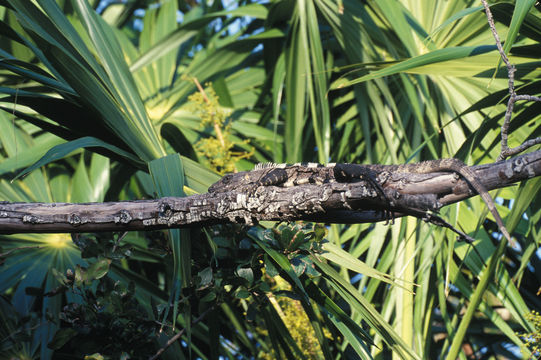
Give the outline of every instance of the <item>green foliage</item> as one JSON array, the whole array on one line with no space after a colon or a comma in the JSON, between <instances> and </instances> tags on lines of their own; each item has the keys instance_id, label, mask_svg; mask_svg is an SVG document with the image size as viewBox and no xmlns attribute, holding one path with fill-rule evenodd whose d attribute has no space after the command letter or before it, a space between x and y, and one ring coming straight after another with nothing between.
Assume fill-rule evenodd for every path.
<instances>
[{"instance_id":1,"label":"green foliage","mask_svg":"<svg viewBox=\"0 0 541 360\"><path fill-rule=\"evenodd\" d=\"M454 156L474 165L495 161L499 150L499 128L505 112L507 79L481 7L469 1L394 0L390 1L276 0L268 3L157 1L113 2L96 14L99 1L75 0L0 1L0 184L0 201L85 202L138 199L203 192L225 172L251 169L255 162L315 161L389 164ZM466 358L464 343L485 356L517 358L518 354L506 349L525 347L536 333L538 317L524 315L541 306L537 293L539 265L536 253L541 241L540 179L535 179L499 192L500 210L516 241L513 246L500 241L500 234L480 199L474 198L443 210L441 215L476 239L474 253L468 244L456 243L453 234L413 219L396 219L395 224L316 225L312 224L266 224L252 227L228 226L126 234L40 234L0 235L0 354L23 359L51 359L73 351L90 359L147 357L156 353L177 330L184 329L181 339L162 354L164 359L203 358L316 358L407 359ZM516 65L515 84L520 93L539 95L541 20L531 0L492 3L491 9L511 60ZM511 146L541 134L539 104L517 103L509 134Z\"/></svg>"},{"instance_id":2,"label":"green foliage","mask_svg":"<svg viewBox=\"0 0 541 360\"><path fill-rule=\"evenodd\" d=\"M24 360L36 358L35 354L31 349L33 333L39 325L40 321L37 315L33 313L29 316L20 316L13 305L4 296L0 296L0 319L2 320L0 328L1 341L0 342L0 348L4 356Z\"/></svg>"},{"instance_id":3,"label":"green foliage","mask_svg":"<svg viewBox=\"0 0 541 360\"><path fill-rule=\"evenodd\" d=\"M159 324L151 320L145 310L135 299L135 287L133 282L129 283L127 287L108 278L93 273L92 265L89 269L78 268L73 272L68 270L63 284L74 297L80 297L81 301L67 304L59 315L59 319L62 325L60 329L49 344L50 348L54 349L57 356L68 354L81 358L95 353L106 354L108 358L147 358L154 354L154 343L159 336Z\"/></svg>"}]
</instances>

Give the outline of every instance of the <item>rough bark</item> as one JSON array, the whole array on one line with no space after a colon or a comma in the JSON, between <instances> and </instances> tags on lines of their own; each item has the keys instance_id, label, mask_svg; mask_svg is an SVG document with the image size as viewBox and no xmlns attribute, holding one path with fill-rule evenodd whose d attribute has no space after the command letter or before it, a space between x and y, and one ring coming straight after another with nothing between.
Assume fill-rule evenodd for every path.
<instances>
[{"instance_id":1,"label":"rough bark","mask_svg":"<svg viewBox=\"0 0 541 360\"><path fill-rule=\"evenodd\" d=\"M305 220L333 223L351 223L384 221L389 216L383 210L392 210L395 216L413 215L420 216L425 210L436 211L444 206L476 195L465 181L455 174L438 172L426 174L387 171L383 167L378 168L378 175L385 171L384 189L387 199L379 193L369 181L347 182L337 182L329 175L328 181L318 184L308 183L277 186L251 182L222 191L214 186L214 192L182 198L171 197L152 200L144 200L98 203L0 203L0 233L44 233L149 230L169 228L208 225L227 222L250 224L264 220L284 221ZM471 167L487 189L501 188L541 174L541 150L496 163ZM248 172L243 174L247 179L254 173Z\"/></svg>"}]
</instances>

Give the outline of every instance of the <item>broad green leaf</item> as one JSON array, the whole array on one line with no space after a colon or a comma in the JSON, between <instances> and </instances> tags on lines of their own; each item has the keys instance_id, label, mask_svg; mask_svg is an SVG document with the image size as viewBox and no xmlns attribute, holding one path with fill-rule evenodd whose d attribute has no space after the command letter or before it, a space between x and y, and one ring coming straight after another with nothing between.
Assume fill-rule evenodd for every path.
<instances>
[{"instance_id":1,"label":"broad green leaf","mask_svg":"<svg viewBox=\"0 0 541 360\"><path fill-rule=\"evenodd\" d=\"M185 229L170 229L169 233L171 245L173 252L173 259L174 265L172 286L169 299L169 304L173 306L173 327L175 327L178 308L178 303L181 295L182 289L188 286L191 280L191 247L189 230ZM149 163L149 171L154 183L156 191L159 197L174 196L185 196L184 189L184 170L182 161L180 155L176 154L172 154L162 158L154 160ZM191 308L185 303L184 316L185 327L189 338L191 338ZM169 312L169 305L163 315L165 321Z\"/></svg>"},{"instance_id":2,"label":"broad green leaf","mask_svg":"<svg viewBox=\"0 0 541 360\"><path fill-rule=\"evenodd\" d=\"M154 128L151 123L127 65L119 49L120 47L116 38L110 27L91 9L86 0L74 0L75 6L94 44L95 49L114 87L111 91L116 91L123 110L127 115L127 120L133 122L133 125L141 135L135 133L134 135L144 136L148 147L147 151L151 153L156 157L165 154Z\"/></svg>"},{"instance_id":3,"label":"broad green leaf","mask_svg":"<svg viewBox=\"0 0 541 360\"><path fill-rule=\"evenodd\" d=\"M206 168L200 164L192 160L185 157L181 156L183 167L185 170L185 184L192 189L200 193L203 193L207 191L208 187L220 179L220 176Z\"/></svg>"},{"instance_id":4,"label":"broad green leaf","mask_svg":"<svg viewBox=\"0 0 541 360\"><path fill-rule=\"evenodd\" d=\"M509 26L509 31L503 45L504 53L508 54L514 43L518 35L521 26L526 16L532 7L536 2L536 0L517 0L515 6L511 22Z\"/></svg>"},{"instance_id":5,"label":"broad green leaf","mask_svg":"<svg viewBox=\"0 0 541 360\"><path fill-rule=\"evenodd\" d=\"M343 324L344 328L347 328L348 332L353 334L354 338L350 337L351 340L356 339L357 347L362 347L368 344L373 344L372 339L367 332L337 305L328 295L324 293L320 287L308 280L306 288L310 296L331 319L334 322Z\"/></svg>"},{"instance_id":6,"label":"broad green leaf","mask_svg":"<svg viewBox=\"0 0 541 360\"><path fill-rule=\"evenodd\" d=\"M39 160L41 154L58 145L65 141L55 136L44 136L39 142L39 143L32 146L21 149L12 157L3 160L0 164L0 175L13 172L25 167L28 167Z\"/></svg>"},{"instance_id":7,"label":"broad green leaf","mask_svg":"<svg viewBox=\"0 0 541 360\"><path fill-rule=\"evenodd\" d=\"M353 257L351 254L337 246L329 242L325 242L322 246L323 252L319 255L324 258L348 269L367 276L372 277L390 284L400 286L402 285L395 283L400 280L387 274L380 272L361 261Z\"/></svg>"},{"instance_id":8,"label":"broad green leaf","mask_svg":"<svg viewBox=\"0 0 541 360\"><path fill-rule=\"evenodd\" d=\"M23 28L30 31L38 46L25 42L55 76L59 80L63 78L58 71L52 66L44 45L49 44L58 49L62 49L66 55L72 56L74 61L87 63L90 69L100 75L105 75L84 43L83 39L79 35L55 2L51 0L41 0L40 5L45 12L43 12L35 6L33 2L24 1L8 0L10 4L16 11L16 15Z\"/></svg>"},{"instance_id":9,"label":"broad green leaf","mask_svg":"<svg viewBox=\"0 0 541 360\"><path fill-rule=\"evenodd\" d=\"M139 46L140 52L145 52L154 44L158 42L177 29L177 3L173 1L168 1L163 3L159 7L148 9L143 20L143 30L140 35ZM152 66L145 67L142 71L145 77L145 82L138 87L145 93L149 94L145 96L155 96L165 89L170 87L175 77L177 54L173 52L167 52L165 56L161 54L159 59L153 62ZM160 49L166 51L166 49Z\"/></svg>"},{"instance_id":10,"label":"broad green leaf","mask_svg":"<svg viewBox=\"0 0 541 360\"><path fill-rule=\"evenodd\" d=\"M422 74L440 76L443 74L450 77L465 78L469 77L484 78L491 78L494 73L494 65L500 57L498 53L494 52L473 56L468 58L444 61L413 68L405 71L412 74ZM527 79L539 76L539 61L534 61L530 58L510 56L510 61L515 64L518 70L527 73L522 79ZM507 78L507 71L502 69L496 73L498 78Z\"/></svg>"},{"instance_id":11,"label":"broad green leaf","mask_svg":"<svg viewBox=\"0 0 541 360\"><path fill-rule=\"evenodd\" d=\"M92 200L90 201L97 201L95 202L103 201L110 184L110 164L110 159L103 156L96 154L92 154L90 165L88 171L88 175L90 182L92 186L92 192L89 196Z\"/></svg>"},{"instance_id":12,"label":"broad green leaf","mask_svg":"<svg viewBox=\"0 0 541 360\"><path fill-rule=\"evenodd\" d=\"M379 11L386 16L389 24L400 39L401 41L401 45L405 47L409 56L413 56L418 55L419 51L413 35L415 31L418 31L423 28L416 21L415 17L410 14L409 12L399 0L383 0L376 3L381 10ZM423 38L427 35L423 33L421 34L416 34L417 36Z\"/></svg>"},{"instance_id":13,"label":"broad green leaf","mask_svg":"<svg viewBox=\"0 0 541 360\"><path fill-rule=\"evenodd\" d=\"M149 170L154 182L158 196L162 197L169 196L186 196L183 190L184 184L184 172L182 158L177 154L172 154L162 158L154 160L149 163Z\"/></svg>"},{"instance_id":14,"label":"broad green leaf","mask_svg":"<svg viewBox=\"0 0 541 360\"><path fill-rule=\"evenodd\" d=\"M78 335L78 333L75 329L71 328L64 328L56 332L53 339L50 343L49 345L51 349L56 350L60 349L63 346L69 341L77 335Z\"/></svg>"},{"instance_id":15,"label":"broad green leaf","mask_svg":"<svg viewBox=\"0 0 541 360\"><path fill-rule=\"evenodd\" d=\"M90 181L85 163L84 156L80 156L78 164L72 178L72 183L73 185L70 192L70 197L69 201L74 202L80 203L85 201L89 195L93 193L92 189L92 185ZM88 200L92 201L96 201L96 199L88 198Z\"/></svg>"},{"instance_id":16,"label":"broad green leaf","mask_svg":"<svg viewBox=\"0 0 541 360\"><path fill-rule=\"evenodd\" d=\"M172 51L178 49L180 45L188 41L197 34L202 27L219 17L228 15L237 16L249 16L257 18L264 18L268 12L263 5L257 4L247 4L249 5L226 11L221 11L209 14L189 22L187 22L164 38L147 51L130 66L130 70L134 72L149 64Z\"/></svg>"},{"instance_id":17,"label":"broad green leaf","mask_svg":"<svg viewBox=\"0 0 541 360\"><path fill-rule=\"evenodd\" d=\"M486 53L496 50L496 46L489 45L491 46L475 46L463 47L447 48L435 50L426 54L420 55L374 72L353 80L340 79L336 81L331 85L331 89L337 89L350 86L370 80L372 80L423 66L440 62L452 60L469 57Z\"/></svg>"},{"instance_id":18,"label":"broad green leaf","mask_svg":"<svg viewBox=\"0 0 541 360\"><path fill-rule=\"evenodd\" d=\"M89 281L99 279L105 276L109 270L109 268L111 261L112 260L108 259L103 258L105 259L100 259L90 265L86 272L86 276Z\"/></svg>"},{"instance_id":19,"label":"broad green leaf","mask_svg":"<svg viewBox=\"0 0 541 360\"><path fill-rule=\"evenodd\" d=\"M228 16L241 17L245 16L258 19L266 19L268 14L268 10L266 6L262 4L256 3L252 3L231 10L221 11L211 14L217 16L221 16L225 15Z\"/></svg>"},{"instance_id":20,"label":"broad green leaf","mask_svg":"<svg viewBox=\"0 0 541 360\"><path fill-rule=\"evenodd\" d=\"M313 3L311 1L301 2L305 4L305 8L299 11L301 26L306 27L306 34L310 51L310 64L311 74L306 74L308 82L308 95L310 102L311 115L313 123L314 134L318 151L318 161L321 163L327 163L330 157L330 147L331 125L330 110L327 99L327 92L329 87L327 69L325 68L324 55L324 51L321 42L318 19Z\"/></svg>"},{"instance_id":21,"label":"broad green leaf","mask_svg":"<svg viewBox=\"0 0 541 360\"><path fill-rule=\"evenodd\" d=\"M19 173L14 179L15 180L31 172L36 169L54 161L64 158L76 150L82 148L102 147L111 151L123 157L136 164L140 164L140 160L139 160L131 154L113 145L104 142L98 139L91 137L84 137L79 139L58 145L57 145L52 148L35 163Z\"/></svg>"},{"instance_id":22,"label":"broad green leaf","mask_svg":"<svg viewBox=\"0 0 541 360\"><path fill-rule=\"evenodd\" d=\"M481 4L480 6L470 7L461 10L450 17L448 18L436 28L432 31L431 32L425 41L428 41L433 37L439 32L450 25L458 20L463 18L469 15L480 11L484 9L484 8Z\"/></svg>"},{"instance_id":23,"label":"broad green leaf","mask_svg":"<svg viewBox=\"0 0 541 360\"><path fill-rule=\"evenodd\" d=\"M298 14L304 10L296 6L295 11L296 16L292 25L290 34L290 44L286 52L285 61L285 96L286 100L285 129L285 156L286 162L293 163L302 161L302 145L303 133L307 116L305 112L308 99L306 99L307 89L310 73L310 64L307 50L309 47L303 16ZM298 5L305 4L305 1L301 1Z\"/></svg>"},{"instance_id":24,"label":"broad green leaf","mask_svg":"<svg viewBox=\"0 0 541 360\"><path fill-rule=\"evenodd\" d=\"M301 292L304 297L304 301L310 303L308 296L305 291L300 280L294 271L288 259L282 254L272 248L268 246L256 236L249 234L250 237L267 253L290 278L297 287L297 290Z\"/></svg>"},{"instance_id":25,"label":"broad green leaf","mask_svg":"<svg viewBox=\"0 0 541 360\"><path fill-rule=\"evenodd\" d=\"M314 261L324 275L330 279L329 283L354 309L362 314L362 318L376 331L395 352L404 358L420 359L420 357L409 347L406 344L394 330L383 318L369 302L364 299L352 285L342 279L338 273L328 265L322 262Z\"/></svg>"},{"instance_id":26,"label":"broad green leaf","mask_svg":"<svg viewBox=\"0 0 541 360\"><path fill-rule=\"evenodd\" d=\"M60 92L72 95L75 95L73 89L65 84L58 81L50 77L50 75L45 72L40 68L32 64L13 59L0 59L0 67L13 72L27 79L33 80L37 82L47 86ZM8 89L12 91L14 89Z\"/></svg>"}]
</instances>

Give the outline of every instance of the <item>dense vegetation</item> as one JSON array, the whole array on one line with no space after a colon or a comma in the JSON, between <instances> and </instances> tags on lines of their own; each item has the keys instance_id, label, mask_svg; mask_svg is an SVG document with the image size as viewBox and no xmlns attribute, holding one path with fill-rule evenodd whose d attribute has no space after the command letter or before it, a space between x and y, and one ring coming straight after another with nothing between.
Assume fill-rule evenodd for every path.
<instances>
[{"instance_id":1,"label":"dense vegetation","mask_svg":"<svg viewBox=\"0 0 541 360\"><path fill-rule=\"evenodd\" d=\"M94 202L188 195L204 191L224 173L251 169L255 163L311 161L392 164L455 156L470 164L494 162L499 153L500 127L504 115L508 80L480 3L467 0L340 0L206 1L143 0L104 2L94 0L0 0L0 56L0 200L34 202ZM340 225L267 223L252 227L232 225L198 229L124 233L0 235L0 354L9 358L149 358L176 333L182 337L162 354L164 359L225 357L232 358L459 359L530 356L525 343L539 340L539 320L529 310L541 308L539 294L541 267L536 251L541 240L540 178L498 191L499 209L514 237L513 245L504 240L479 197L445 208L441 215L477 239L474 247L456 241L454 234L412 218L397 219L393 226L379 224ZM518 91L540 94L541 20L532 0L500 1L492 5L499 33L518 71L515 80ZM516 145L540 133L540 103L517 103L509 140Z\"/></svg>"}]
</instances>

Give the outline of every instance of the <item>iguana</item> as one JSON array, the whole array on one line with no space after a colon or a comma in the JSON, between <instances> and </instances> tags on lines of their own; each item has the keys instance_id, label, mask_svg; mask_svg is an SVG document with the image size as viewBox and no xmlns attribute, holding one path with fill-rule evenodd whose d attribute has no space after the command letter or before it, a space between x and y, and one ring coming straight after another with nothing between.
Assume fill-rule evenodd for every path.
<instances>
[{"instance_id":1,"label":"iguana","mask_svg":"<svg viewBox=\"0 0 541 360\"><path fill-rule=\"evenodd\" d=\"M210 187L208 192L221 192L234 190L244 186L279 186L286 187L305 184L322 184L330 182L351 182L360 179L368 182L380 196L388 201L386 193L378 180L378 176L383 173L407 173L426 174L436 172L454 172L462 176L481 197L494 217L500 230L507 240L511 242L511 237L504 224L502 219L497 210L492 198L483 184L474 172L460 160L452 158L433 160L417 163L397 165L368 165L333 163L326 165L315 163L279 164L269 163L257 164L254 170L238 173L228 174Z\"/></svg>"}]
</instances>

